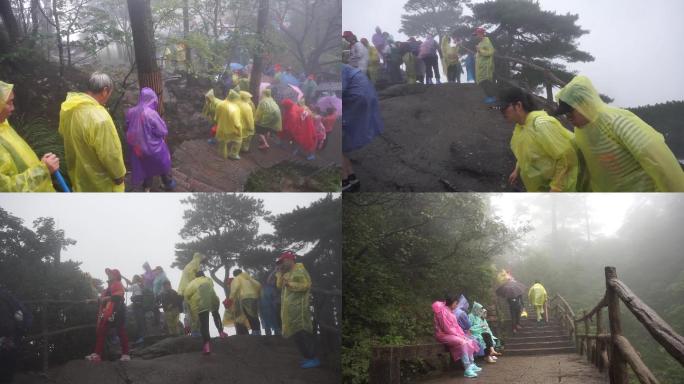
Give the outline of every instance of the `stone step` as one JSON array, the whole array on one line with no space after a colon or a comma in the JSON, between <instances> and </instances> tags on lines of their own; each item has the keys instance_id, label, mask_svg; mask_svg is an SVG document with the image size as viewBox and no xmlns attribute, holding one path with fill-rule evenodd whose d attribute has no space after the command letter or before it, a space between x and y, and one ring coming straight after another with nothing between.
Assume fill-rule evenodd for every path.
<instances>
[{"instance_id":1,"label":"stone step","mask_svg":"<svg viewBox=\"0 0 684 384\"><path fill-rule=\"evenodd\" d=\"M521 336L525 336L540 335L540 336L556 334L561 335L565 334L566 332L559 328L538 328L534 329L530 328L521 328L515 335Z\"/></svg>"},{"instance_id":2,"label":"stone step","mask_svg":"<svg viewBox=\"0 0 684 384\"><path fill-rule=\"evenodd\" d=\"M521 337L517 336L513 337L509 337L506 341L506 345L514 344L535 342L540 341L544 342L549 341L556 341L567 340L572 341L567 335L553 335L551 336L527 336Z\"/></svg>"},{"instance_id":3,"label":"stone step","mask_svg":"<svg viewBox=\"0 0 684 384\"><path fill-rule=\"evenodd\" d=\"M542 348L570 347L574 347L571 341L566 339L567 340L543 341L538 341L522 343L514 343L506 342L505 347L506 351L513 350L537 349Z\"/></svg>"},{"instance_id":4,"label":"stone step","mask_svg":"<svg viewBox=\"0 0 684 384\"><path fill-rule=\"evenodd\" d=\"M517 349L505 349L505 354L509 356L524 355L542 355L563 354L576 353L575 347L571 346L565 347L541 348Z\"/></svg>"}]
</instances>

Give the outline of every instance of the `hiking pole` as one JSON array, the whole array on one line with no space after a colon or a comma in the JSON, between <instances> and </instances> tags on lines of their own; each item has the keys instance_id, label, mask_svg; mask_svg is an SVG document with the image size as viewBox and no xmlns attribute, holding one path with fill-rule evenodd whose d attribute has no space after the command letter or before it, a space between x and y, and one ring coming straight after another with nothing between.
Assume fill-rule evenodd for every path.
<instances>
[{"instance_id":1,"label":"hiking pole","mask_svg":"<svg viewBox=\"0 0 684 384\"><path fill-rule=\"evenodd\" d=\"M56 170L54 174L59 185L63 192L71 192L71 191L66 182L61 174L59 170Z\"/></svg>"}]
</instances>

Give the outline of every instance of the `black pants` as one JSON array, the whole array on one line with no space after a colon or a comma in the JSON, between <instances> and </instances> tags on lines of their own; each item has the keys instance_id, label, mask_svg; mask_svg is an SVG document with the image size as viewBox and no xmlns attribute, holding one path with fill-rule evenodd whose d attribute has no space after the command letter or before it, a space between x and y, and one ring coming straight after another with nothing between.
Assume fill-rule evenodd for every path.
<instances>
[{"instance_id":1,"label":"black pants","mask_svg":"<svg viewBox=\"0 0 684 384\"><path fill-rule=\"evenodd\" d=\"M485 92L486 96L491 97L492 97L496 96L497 90L496 86L493 81L487 80L483 80L483 81L479 83L479 84Z\"/></svg>"},{"instance_id":2,"label":"black pants","mask_svg":"<svg viewBox=\"0 0 684 384\"><path fill-rule=\"evenodd\" d=\"M137 338L145 337L146 333L146 328L145 311L142 302L133 302L133 310L136 326L137 334Z\"/></svg>"},{"instance_id":3,"label":"black pants","mask_svg":"<svg viewBox=\"0 0 684 384\"><path fill-rule=\"evenodd\" d=\"M462 69L460 63L456 64L453 64L448 67L447 72L447 77L449 82L456 82L460 84L461 83L460 78L461 72L462 74Z\"/></svg>"},{"instance_id":4,"label":"black pants","mask_svg":"<svg viewBox=\"0 0 684 384\"><path fill-rule=\"evenodd\" d=\"M521 307L520 303L509 299L509 307L511 319L512 328L515 329L516 326L519 325L520 321Z\"/></svg>"},{"instance_id":5,"label":"black pants","mask_svg":"<svg viewBox=\"0 0 684 384\"><path fill-rule=\"evenodd\" d=\"M235 323L236 334L239 335L249 335L249 331L247 327L244 325L239 323Z\"/></svg>"},{"instance_id":6,"label":"black pants","mask_svg":"<svg viewBox=\"0 0 684 384\"><path fill-rule=\"evenodd\" d=\"M200 326L200 330L203 340L203 342L207 342L210 341L209 326L209 311L205 311L198 314Z\"/></svg>"},{"instance_id":7,"label":"black pants","mask_svg":"<svg viewBox=\"0 0 684 384\"><path fill-rule=\"evenodd\" d=\"M250 324L251 330L252 328L252 332L259 331L260 333L261 328L260 321L258 317L252 317L251 315L247 314L246 315L247 319Z\"/></svg>"},{"instance_id":8,"label":"black pants","mask_svg":"<svg viewBox=\"0 0 684 384\"><path fill-rule=\"evenodd\" d=\"M299 331L292 336L302 356L307 359L311 359L315 358L316 354L315 347L315 340L314 335L308 332L304 331Z\"/></svg>"},{"instance_id":9,"label":"black pants","mask_svg":"<svg viewBox=\"0 0 684 384\"><path fill-rule=\"evenodd\" d=\"M440 80L440 76L438 64L438 56L427 56L422 59L425 64L426 68L426 78L429 82L433 77L433 71L435 80Z\"/></svg>"},{"instance_id":10,"label":"black pants","mask_svg":"<svg viewBox=\"0 0 684 384\"><path fill-rule=\"evenodd\" d=\"M491 349L494 345L493 340L490 333L482 333L482 336L485 343L486 348L485 351L485 356L489 356L490 354L490 347Z\"/></svg>"},{"instance_id":11,"label":"black pants","mask_svg":"<svg viewBox=\"0 0 684 384\"><path fill-rule=\"evenodd\" d=\"M220 315L218 309L216 309L211 312L214 323L219 333L223 332L223 326Z\"/></svg>"}]
</instances>

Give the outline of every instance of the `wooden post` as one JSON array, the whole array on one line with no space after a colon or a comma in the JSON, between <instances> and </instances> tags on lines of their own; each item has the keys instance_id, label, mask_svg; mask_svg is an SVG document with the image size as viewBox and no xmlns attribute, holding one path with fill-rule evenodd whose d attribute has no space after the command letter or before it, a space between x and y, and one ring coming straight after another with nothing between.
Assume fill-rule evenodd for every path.
<instances>
[{"instance_id":1,"label":"wooden post","mask_svg":"<svg viewBox=\"0 0 684 384\"><path fill-rule=\"evenodd\" d=\"M617 276L615 267L605 267L606 289L606 295L608 310L608 316L611 335L611 345L609 373L610 384L628 384L627 365L619 349L617 342L617 338L622 335L620 312L619 298L610 285L610 280L617 279Z\"/></svg>"},{"instance_id":2,"label":"wooden post","mask_svg":"<svg viewBox=\"0 0 684 384\"><path fill-rule=\"evenodd\" d=\"M47 308L47 302L43 301L41 305L41 325L42 331L45 336L43 337L42 354L42 370L44 374L47 374L49 363L49 342L47 334L48 333Z\"/></svg>"},{"instance_id":3,"label":"wooden post","mask_svg":"<svg viewBox=\"0 0 684 384\"><path fill-rule=\"evenodd\" d=\"M553 85L549 79L545 80L545 85L547 96L547 100L550 102L554 102L553 97Z\"/></svg>"},{"instance_id":4,"label":"wooden post","mask_svg":"<svg viewBox=\"0 0 684 384\"><path fill-rule=\"evenodd\" d=\"M586 310L583 311L584 321L584 332L585 337L584 340L585 346L584 346L587 357L588 361L590 357L590 342L588 337L589 335L589 330L588 319L586 318L587 314Z\"/></svg>"},{"instance_id":5,"label":"wooden post","mask_svg":"<svg viewBox=\"0 0 684 384\"><path fill-rule=\"evenodd\" d=\"M603 341L599 339L599 335L601 335L602 331L602 309L598 309L596 316L596 337L597 335L596 344L596 349L595 364L602 372L602 367L601 358L603 347Z\"/></svg>"}]
</instances>

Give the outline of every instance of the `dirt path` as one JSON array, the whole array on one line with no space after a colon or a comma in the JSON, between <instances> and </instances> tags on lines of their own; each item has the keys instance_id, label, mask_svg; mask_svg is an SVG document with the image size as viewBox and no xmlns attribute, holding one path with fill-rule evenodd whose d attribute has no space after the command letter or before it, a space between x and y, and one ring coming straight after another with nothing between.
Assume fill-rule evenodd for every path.
<instances>
[{"instance_id":1,"label":"dirt path","mask_svg":"<svg viewBox=\"0 0 684 384\"><path fill-rule=\"evenodd\" d=\"M503 356L494 364L479 364L483 370L476 379L464 378L462 371L453 371L441 377L420 381L421 384L451 384L461 383L512 384L522 383L529 384L591 384L608 383L607 375L600 373L597 369L586 362L583 358L576 354L559 354L544 356Z\"/></svg>"},{"instance_id":2,"label":"dirt path","mask_svg":"<svg viewBox=\"0 0 684 384\"><path fill-rule=\"evenodd\" d=\"M462 191L513 191L507 184L507 179L515 164L509 145L513 125L506 122L498 111L492 110L482 103L485 94L475 84L443 84L434 86L412 85L402 85L390 87L379 94L382 115L385 123L385 132L366 147L350 155L355 171L361 180L363 191L409 191L440 192L453 190Z\"/></svg>"}]
</instances>

